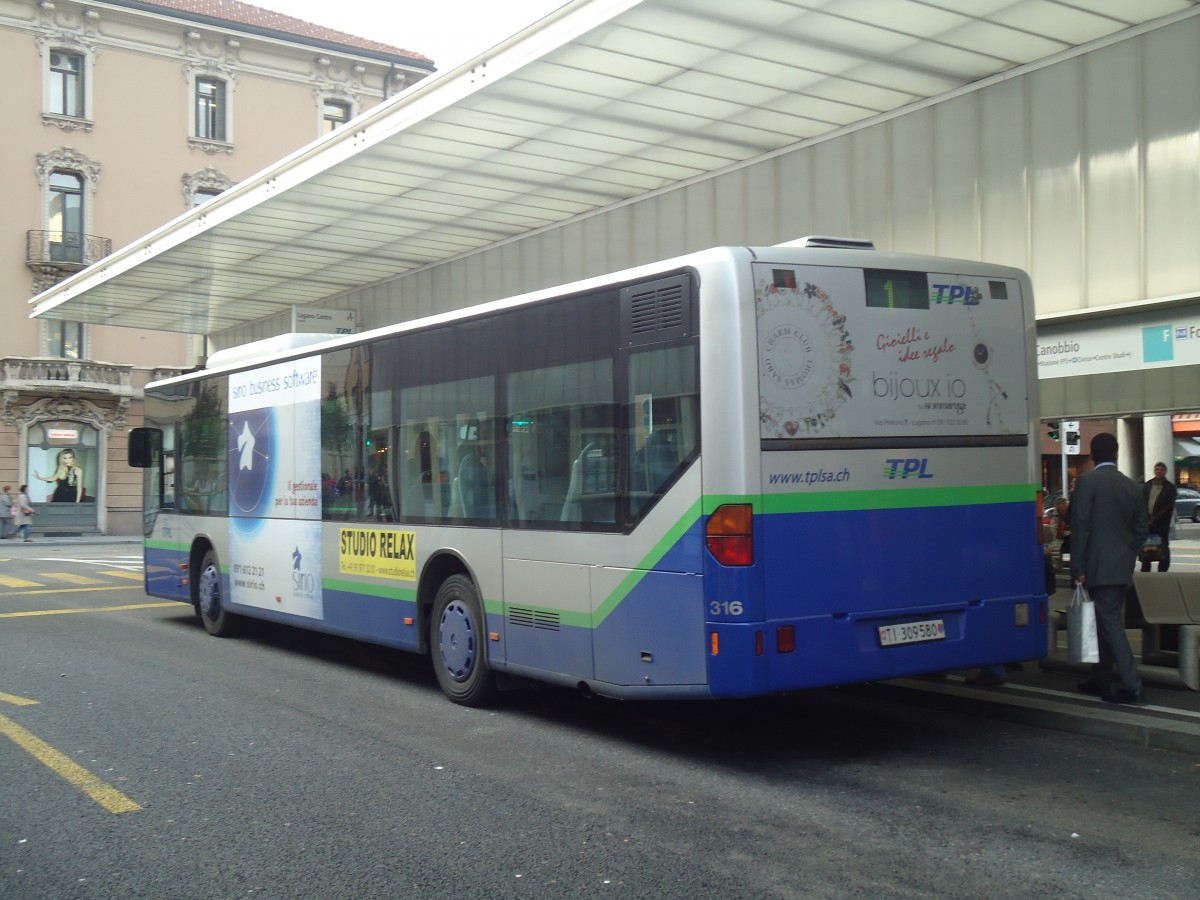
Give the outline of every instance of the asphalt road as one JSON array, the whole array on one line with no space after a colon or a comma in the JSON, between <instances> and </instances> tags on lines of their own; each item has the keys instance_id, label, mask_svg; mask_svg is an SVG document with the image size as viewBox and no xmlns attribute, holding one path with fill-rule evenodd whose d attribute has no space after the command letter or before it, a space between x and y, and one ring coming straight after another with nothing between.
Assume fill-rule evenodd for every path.
<instances>
[{"instance_id":1,"label":"asphalt road","mask_svg":"<svg viewBox=\"0 0 1200 900\"><path fill-rule=\"evenodd\" d=\"M0 892L4 898L367 898L648 897L661 898L965 897L1195 898L1200 875L1200 759L889 701L866 689L845 689L734 704L645 704L590 701L560 690L519 690L488 711L457 708L442 697L424 660L370 646L261 624L234 640L207 637L186 605L157 606L134 583L136 546L24 550L0 562Z\"/></svg>"}]
</instances>

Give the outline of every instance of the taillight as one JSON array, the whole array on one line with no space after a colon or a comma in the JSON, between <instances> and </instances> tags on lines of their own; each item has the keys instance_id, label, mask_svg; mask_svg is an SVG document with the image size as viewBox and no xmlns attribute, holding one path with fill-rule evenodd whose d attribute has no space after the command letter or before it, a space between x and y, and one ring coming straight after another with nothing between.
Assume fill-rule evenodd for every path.
<instances>
[{"instance_id":1,"label":"taillight","mask_svg":"<svg viewBox=\"0 0 1200 900\"><path fill-rule=\"evenodd\" d=\"M705 528L706 545L709 551L718 562L726 566L750 566L754 561L752 528L753 524L752 508L750 504L726 504L718 507L708 518Z\"/></svg>"},{"instance_id":2,"label":"taillight","mask_svg":"<svg viewBox=\"0 0 1200 900\"><path fill-rule=\"evenodd\" d=\"M795 651L795 631L793 625L786 625L777 627L776 638L777 652L782 654L787 653L791 653Z\"/></svg>"}]
</instances>

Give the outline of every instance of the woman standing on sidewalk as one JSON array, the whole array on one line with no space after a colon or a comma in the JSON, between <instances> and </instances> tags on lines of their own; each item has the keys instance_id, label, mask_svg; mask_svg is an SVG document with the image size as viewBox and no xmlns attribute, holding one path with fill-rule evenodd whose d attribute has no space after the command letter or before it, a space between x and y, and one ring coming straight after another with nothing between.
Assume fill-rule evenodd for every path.
<instances>
[{"instance_id":1,"label":"woman standing on sidewalk","mask_svg":"<svg viewBox=\"0 0 1200 900\"><path fill-rule=\"evenodd\" d=\"M10 537L14 539L24 529L24 542L32 542L28 532L34 513L27 491L27 485L20 485L19 493L15 503L17 510L14 520L14 527Z\"/></svg>"},{"instance_id":2,"label":"woman standing on sidewalk","mask_svg":"<svg viewBox=\"0 0 1200 900\"><path fill-rule=\"evenodd\" d=\"M4 484L0 497L0 538L7 540L10 536L10 531L15 531L15 501L11 494L11 486Z\"/></svg>"}]
</instances>

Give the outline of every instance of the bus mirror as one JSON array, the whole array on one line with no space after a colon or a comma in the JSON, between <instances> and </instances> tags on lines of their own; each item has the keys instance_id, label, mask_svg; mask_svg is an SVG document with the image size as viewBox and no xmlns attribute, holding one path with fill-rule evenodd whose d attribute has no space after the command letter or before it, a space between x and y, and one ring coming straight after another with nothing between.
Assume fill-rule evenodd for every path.
<instances>
[{"instance_id":1,"label":"bus mirror","mask_svg":"<svg viewBox=\"0 0 1200 900\"><path fill-rule=\"evenodd\" d=\"M154 466L161 457L163 442L163 433L161 429L151 428L134 428L129 432L128 449L128 463L131 467L146 468Z\"/></svg>"}]
</instances>

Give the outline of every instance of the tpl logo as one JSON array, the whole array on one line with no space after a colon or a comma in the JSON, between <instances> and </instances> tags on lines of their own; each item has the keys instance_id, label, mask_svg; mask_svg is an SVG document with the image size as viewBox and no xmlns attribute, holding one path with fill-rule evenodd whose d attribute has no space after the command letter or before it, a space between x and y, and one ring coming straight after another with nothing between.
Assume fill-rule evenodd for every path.
<instances>
[{"instance_id":1,"label":"tpl logo","mask_svg":"<svg viewBox=\"0 0 1200 900\"><path fill-rule=\"evenodd\" d=\"M922 479L936 477L927 471L928 458L907 458L905 459L886 459L883 474L888 480L918 478Z\"/></svg>"},{"instance_id":2,"label":"tpl logo","mask_svg":"<svg viewBox=\"0 0 1200 900\"><path fill-rule=\"evenodd\" d=\"M961 304L967 306L974 306L979 305L982 295L978 289L968 286L961 285L933 284L931 288L931 298L935 304Z\"/></svg>"}]
</instances>

